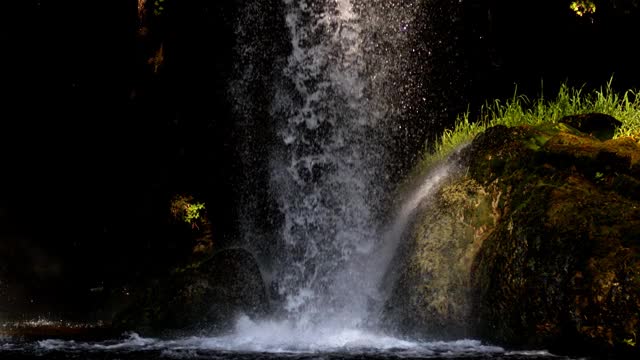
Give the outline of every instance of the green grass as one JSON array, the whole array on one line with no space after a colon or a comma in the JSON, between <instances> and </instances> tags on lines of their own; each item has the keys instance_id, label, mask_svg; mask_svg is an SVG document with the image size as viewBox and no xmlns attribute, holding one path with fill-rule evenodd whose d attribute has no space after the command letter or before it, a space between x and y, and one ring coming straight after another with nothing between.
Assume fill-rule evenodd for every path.
<instances>
[{"instance_id":1,"label":"green grass","mask_svg":"<svg viewBox=\"0 0 640 360\"><path fill-rule=\"evenodd\" d=\"M640 94L634 90L628 90L622 94L616 93L612 88L612 78L603 88L586 94L582 89L571 88L565 84L561 86L555 99L548 100L542 97L533 101L522 95L517 95L517 90L512 98L506 101L496 100L483 106L477 119L471 120L468 112L459 116L453 129L445 129L441 136L436 140L435 145L431 151L427 151L417 169L420 173L446 157L462 144L470 141L478 134L492 126L503 125L510 127L522 125L536 125L546 122L554 123L565 116L593 112L597 112L610 115L621 121L623 125L617 130L615 137L626 136L634 136L636 140L640 139Z\"/></svg>"}]
</instances>

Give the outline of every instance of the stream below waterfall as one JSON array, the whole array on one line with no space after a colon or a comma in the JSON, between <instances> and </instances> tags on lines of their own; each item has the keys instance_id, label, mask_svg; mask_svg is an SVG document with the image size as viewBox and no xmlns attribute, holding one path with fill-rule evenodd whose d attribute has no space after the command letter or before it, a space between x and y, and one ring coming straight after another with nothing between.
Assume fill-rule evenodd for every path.
<instances>
[{"instance_id":1,"label":"stream below waterfall","mask_svg":"<svg viewBox=\"0 0 640 360\"><path fill-rule=\"evenodd\" d=\"M475 340L469 340L421 342L400 339L354 330L344 330L328 334L314 334L312 338L301 339L305 334L287 332L278 333L269 328L256 327L253 332L217 337L190 337L171 339L144 338L134 333L126 334L120 339L90 342L51 339L31 341L6 338L0 341L0 356L3 360L44 358L49 359L118 360L133 359L139 360L148 359L262 359L433 359L572 359L568 357L556 356L546 351L509 351L499 347L487 345Z\"/></svg>"},{"instance_id":2,"label":"stream below waterfall","mask_svg":"<svg viewBox=\"0 0 640 360\"><path fill-rule=\"evenodd\" d=\"M294 322L269 320L255 321L246 316L240 316L233 330L226 334L208 337L205 331L196 336L171 336L159 338L145 337L133 332L125 333L118 337L109 338L94 331L91 324L65 324L69 330L85 329L84 336L63 336L47 338L46 332L38 333L38 327L51 325L47 320L40 320L18 330L0 324L0 360L40 358L66 360L73 359L92 360L197 359L244 359L248 360L291 359L488 359L578 359L555 355L543 350L510 350L471 339L461 339L452 341L426 340L420 341L388 335L380 331L372 330L342 328L338 325L302 328Z\"/></svg>"}]
</instances>

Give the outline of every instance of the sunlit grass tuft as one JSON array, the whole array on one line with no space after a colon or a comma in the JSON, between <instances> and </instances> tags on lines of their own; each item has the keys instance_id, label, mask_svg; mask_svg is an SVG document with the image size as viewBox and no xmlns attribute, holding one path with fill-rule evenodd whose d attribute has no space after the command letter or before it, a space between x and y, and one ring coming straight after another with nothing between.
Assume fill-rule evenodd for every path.
<instances>
[{"instance_id":1,"label":"sunlit grass tuft","mask_svg":"<svg viewBox=\"0 0 640 360\"><path fill-rule=\"evenodd\" d=\"M615 137L626 136L632 136L640 141L640 97L636 90L628 90L622 94L616 93L612 88L612 78L605 86L593 92L585 93L580 89L570 87L565 84L561 86L555 99L548 100L543 97L532 101L523 95L517 95L517 90L513 97L506 101L496 100L489 102L481 108L479 118L471 120L469 112L460 115L452 129L446 129L436 141L431 151L427 151L417 170L421 172L449 155L454 150L463 144L471 141L476 135L493 126L500 125L511 127L522 125L536 125L546 122L555 123L564 116L595 112L607 114L612 116L621 121L623 125L616 131Z\"/></svg>"}]
</instances>

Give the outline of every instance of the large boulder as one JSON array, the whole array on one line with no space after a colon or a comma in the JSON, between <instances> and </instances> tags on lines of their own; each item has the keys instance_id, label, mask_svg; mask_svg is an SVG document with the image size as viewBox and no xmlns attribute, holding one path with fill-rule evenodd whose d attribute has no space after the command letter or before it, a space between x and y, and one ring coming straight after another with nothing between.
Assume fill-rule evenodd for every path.
<instances>
[{"instance_id":1,"label":"large boulder","mask_svg":"<svg viewBox=\"0 0 640 360\"><path fill-rule=\"evenodd\" d=\"M135 299L127 309L115 317L114 327L124 330L141 332L147 334L161 334L170 332L199 330L209 333L222 332L231 328L237 317L243 314L250 316L263 316L268 310L266 290L260 270L254 258L248 251L241 249L229 249L218 252L205 262L175 269L167 278L157 279L135 291L133 295Z\"/></svg>"},{"instance_id":2,"label":"large boulder","mask_svg":"<svg viewBox=\"0 0 640 360\"><path fill-rule=\"evenodd\" d=\"M392 330L418 337L422 335L447 339L452 339L470 336L468 324L470 320L470 271L479 247L482 243L488 231L492 229L498 218L486 189L472 179L465 179L444 185L435 197L428 199L418 211L412 230L405 239L410 242L401 248L391 269L399 270L391 295L385 305L383 316L387 325L393 326Z\"/></svg>"},{"instance_id":3,"label":"large boulder","mask_svg":"<svg viewBox=\"0 0 640 360\"><path fill-rule=\"evenodd\" d=\"M467 171L442 187L434 199L422 208L409 235L403 262L399 264L401 276L387 304L387 316L402 323L406 330L433 336L465 334L510 347L544 348L566 352L638 352L636 335L640 333L640 147L631 137L603 141L566 124L559 123L537 126L493 127L481 134L462 152Z\"/></svg>"}]
</instances>

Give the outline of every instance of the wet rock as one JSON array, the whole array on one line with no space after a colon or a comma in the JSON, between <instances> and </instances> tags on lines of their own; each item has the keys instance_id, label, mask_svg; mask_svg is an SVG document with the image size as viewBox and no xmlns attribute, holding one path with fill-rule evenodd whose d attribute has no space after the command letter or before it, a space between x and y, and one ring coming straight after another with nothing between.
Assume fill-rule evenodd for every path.
<instances>
[{"instance_id":1,"label":"wet rock","mask_svg":"<svg viewBox=\"0 0 640 360\"><path fill-rule=\"evenodd\" d=\"M241 249L229 249L218 252L204 262L177 269L167 278L156 279L145 287L138 290L133 294L136 298L128 309L117 315L114 321L114 327L124 330L141 332L147 334L154 334L170 332L178 330L200 330L208 333L226 331L232 327L237 317L243 314L250 316L260 316L266 312L268 305L265 286L258 265L253 257L248 251Z\"/></svg>"},{"instance_id":2,"label":"wet rock","mask_svg":"<svg viewBox=\"0 0 640 360\"><path fill-rule=\"evenodd\" d=\"M497 220L485 188L472 179L469 179L443 186L436 198L426 202L417 214L418 222L414 225L410 247L404 250L404 255L399 257L404 263L396 263L393 267L403 269L400 273L385 307L383 314L387 324L394 324L393 330L414 336L429 334L437 334L438 338L457 339L470 336L467 325L470 320L470 276L472 262L488 231Z\"/></svg>"},{"instance_id":3,"label":"wet rock","mask_svg":"<svg viewBox=\"0 0 640 360\"><path fill-rule=\"evenodd\" d=\"M640 146L629 137L603 141L561 123L540 126L494 127L479 135L464 152L469 171L443 187L418 216L407 241L406 259L400 266L400 279L388 303L387 313L404 325L401 330L418 331L429 337L463 333L510 347L544 348L567 353L638 353L637 336L640 331Z\"/></svg>"}]
</instances>

